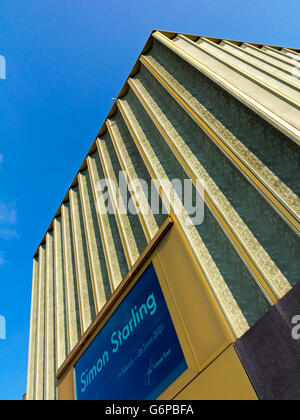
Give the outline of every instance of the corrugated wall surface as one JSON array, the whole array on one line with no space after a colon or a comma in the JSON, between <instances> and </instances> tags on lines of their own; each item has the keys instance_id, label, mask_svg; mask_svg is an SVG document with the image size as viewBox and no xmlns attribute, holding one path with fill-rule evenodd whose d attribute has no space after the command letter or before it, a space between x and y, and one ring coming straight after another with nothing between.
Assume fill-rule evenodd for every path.
<instances>
[{"instance_id":1,"label":"corrugated wall surface","mask_svg":"<svg viewBox=\"0 0 300 420\"><path fill-rule=\"evenodd\" d=\"M294 50L156 31L123 89L34 258L28 373L27 399L56 399L56 371L166 219L166 213L153 214L139 179L146 180L150 190L151 180L165 180L160 192L160 209L167 208L170 200L168 189L174 179L204 180L205 217L201 225L188 224L190 217L175 191L171 215L181 228L197 259L200 267L235 335L239 337L299 281L300 263L299 219L300 215L300 154L299 81L295 76L295 65L300 62L300 53ZM122 212L116 205L121 194L119 190L113 191L111 186L103 192L98 183L105 178L114 179L119 186L119 171L127 173L121 182L132 185L127 197L137 214ZM116 214L100 214L98 210L109 201ZM141 204L150 210L146 213L141 211Z\"/></svg>"}]
</instances>

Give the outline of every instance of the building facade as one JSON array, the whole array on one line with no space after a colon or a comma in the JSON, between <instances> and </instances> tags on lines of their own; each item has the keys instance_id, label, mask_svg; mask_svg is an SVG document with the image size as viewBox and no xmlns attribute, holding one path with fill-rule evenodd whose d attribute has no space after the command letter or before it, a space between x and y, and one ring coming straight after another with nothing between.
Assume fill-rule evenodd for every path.
<instances>
[{"instance_id":1,"label":"building facade","mask_svg":"<svg viewBox=\"0 0 300 420\"><path fill-rule=\"evenodd\" d=\"M159 31L153 31L95 140L39 247L34 256L27 388L26 399L33 400L106 398L111 395L101 391L100 383L119 387L115 397L181 399L253 399L300 398L299 354L300 344L295 330L300 309L300 199L300 117L300 50ZM175 344L158 358L162 366L155 387L150 376L143 376L144 393L138 394L139 384L127 395L121 379L125 374L127 385L137 364L131 353L143 328L144 353L139 363L147 362L157 342L161 347L168 339ZM123 320L125 325L117 341L111 338L113 353L119 353L118 360L102 349L102 357L92 362L92 349L103 345L105 335L115 319ZM136 317L134 296L145 297L144 316ZM85 362L90 366L77 379L76 372ZM151 321L155 325L154 342L149 339ZM157 360L150 369L153 378L159 369ZM155 324L160 309L165 324ZM160 305L151 289L156 284ZM122 367L114 377L112 373L119 363ZM153 271L151 279L147 274L150 266Z\"/></svg>"}]
</instances>

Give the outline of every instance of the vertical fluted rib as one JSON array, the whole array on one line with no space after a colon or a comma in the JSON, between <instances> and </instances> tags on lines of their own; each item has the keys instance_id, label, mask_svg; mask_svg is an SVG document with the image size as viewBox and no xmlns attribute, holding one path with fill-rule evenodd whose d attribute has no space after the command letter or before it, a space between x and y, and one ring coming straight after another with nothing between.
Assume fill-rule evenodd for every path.
<instances>
[{"instance_id":1,"label":"vertical fluted rib","mask_svg":"<svg viewBox=\"0 0 300 420\"><path fill-rule=\"evenodd\" d=\"M194 49L196 44L188 40L183 40L177 37L171 40L159 32L155 32L153 36L158 39L186 61L212 80L215 83L219 84L232 95L237 97L249 107L283 132L294 141L299 144L300 133L298 117L300 104L287 96L274 91L274 89L262 84L258 85L246 76L242 78L238 77L234 69L229 69L223 64L219 62L213 57L205 56Z\"/></svg>"},{"instance_id":2,"label":"vertical fluted rib","mask_svg":"<svg viewBox=\"0 0 300 420\"><path fill-rule=\"evenodd\" d=\"M124 143L122 136L117 123L108 119L107 124L113 144L121 166L124 173L126 173L127 179L127 183L132 187L131 192L138 215L148 241L152 239L158 230L158 226L152 212L139 180L132 161ZM142 212L140 210L141 206L146 211ZM148 185L148 193L150 187Z\"/></svg>"},{"instance_id":3,"label":"vertical fluted rib","mask_svg":"<svg viewBox=\"0 0 300 420\"><path fill-rule=\"evenodd\" d=\"M267 52L257 47L247 43L243 43L240 47L247 52L251 52L255 57L262 58L273 65L275 65L283 69L291 74L292 70L292 65L289 63L281 60L271 55Z\"/></svg>"},{"instance_id":4,"label":"vertical fluted rib","mask_svg":"<svg viewBox=\"0 0 300 420\"><path fill-rule=\"evenodd\" d=\"M200 138L202 142L209 141L209 137L204 137L201 131L189 117L182 117L180 134L178 128L178 119L182 111L174 100L173 113L169 113L166 107L172 106L172 99L163 91L167 98L163 101L155 89L161 89L161 85L156 82L147 80L149 74L140 72L140 76L136 80L132 81L134 89L149 116L154 120L162 135L182 166L192 179L202 179L206 186L205 199L211 212L221 221L224 230L229 234L234 246L239 252L258 285L262 290L274 303L291 289L290 285L286 279L252 233L228 199L211 177L214 173L202 164L204 159L193 154L193 147ZM232 173L231 184L241 182L239 172L232 166ZM225 168L226 162L222 155L219 161ZM194 139L192 137L190 131L193 126ZM202 155L206 152L203 146ZM154 88L150 92L149 85ZM253 194L257 194L255 189Z\"/></svg>"},{"instance_id":5,"label":"vertical fluted rib","mask_svg":"<svg viewBox=\"0 0 300 420\"><path fill-rule=\"evenodd\" d=\"M43 400L45 395L44 394L45 378L44 371L45 349L45 287L46 265L46 253L45 246L41 245L39 251L39 287L38 304L37 337L36 367L35 369L36 373L36 377L35 400Z\"/></svg>"},{"instance_id":6,"label":"vertical fluted rib","mask_svg":"<svg viewBox=\"0 0 300 420\"><path fill-rule=\"evenodd\" d=\"M260 49L263 51L267 52L270 56L275 57L279 60L292 66L293 66L294 63L293 62L292 57L287 56L287 55L280 51L272 47L265 45Z\"/></svg>"},{"instance_id":7,"label":"vertical fluted rib","mask_svg":"<svg viewBox=\"0 0 300 420\"><path fill-rule=\"evenodd\" d=\"M276 64L271 62L265 58L254 55L251 51L247 51L239 46L235 45L231 42L223 40L219 45L224 49L228 51L233 52L242 59L243 59L255 64L263 69L268 70L281 77L285 80L294 83L296 82L292 76L290 71L288 71Z\"/></svg>"},{"instance_id":8,"label":"vertical fluted rib","mask_svg":"<svg viewBox=\"0 0 300 420\"><path fill-rule=\"evenodd\" d=\"M94 319L96 314L94 296L95 296L94 287L91 276L85 235L83 218L79 193L79 187L77 186L70 190L71 217L72 221L73 235L75 255L75 261L78 283L79 300L82 314L82 326L83 328L82 333L84 333Z\"/></svg>"},{"instance_id":9,"label":"vertical fluted rib","mask_svg":"<svg viewBox=\"0 0 300 420\"><path fill-rule=\"evenodd\" d=\"M177 211L173 216L178 222L193 250L205 277L211 287L224 311L224 313L237 336L243 335L247 330L249 326L238 305L216 266L213 260L209 254L194 225L190 224L188 215L187 215L182 203L178 200L175 192L174 197L174 204L178 209L182 208L181 212ZM141 115L137 115L132 111L128 102L128 96L126 99L117 101L125 121L137 145L150 173L155 180L166 180L171 183L165 171L162 167L157 157L148 140L146 133L144 132L137 119ZM164 184L162 191L165 203L168 204L168 196L164 191ZM172 190L173 186L169 184L169 189Z\"/></svg>"},{"instance_id":10,"label":"vertical fluted rib","mask_svg":"<svg viewBox=\"0 0 300 420\"><path fill-rule=\"evenodd\" d=\"M55 338L56 334L55 327L55 306L54 283L54 253L53 232L48 232L46 236L46 329L45 352L45 400L56 400L56 349Z\"/></svg>"},{"instance_id":11,"label":"vertical fluted rib","mask_svg":"<svg viewBox=\"0 0 300 420\"><path fill-rule=\"evenodd\" d=\"M297 222L300 218L300 201L297 195L297 183L293 174L298 171L298 146L276 130L251 113L246 107L239 103L232 97L230 102L231 106L224 110L224 104L226 97L225 92L210 83L198 72L166 49L162 44L156 43L150 54L146 57L142 57L141 60L147 69L194 120L229 159L234 160L245 175L245 177L253 182L268 201L275 205L282 217L297 228ZM266 152L268 148L272 150L273 158L271 161ZM195 149L200 142L194 141L193 146ZM186 78L187 71L191 77ZM242 120L243 124L238 123Z\"/></svg>"},{"instance_id":12,"label":"vertical fluted rib","mask_svg":"<svg viewBox=\"0 0 300 420\"><path fill-rule=\"evenodd\" d=\"M63 237L64 266L66 283L67 297L68 328L69 338L69 351L71 351L78 341L81 335L81 319L78 296L76 272L73 245L73 238L70 211L70 204L69 202L62 205L61 210L62 215Z\"/></svg>"},{"instance_id":13,"label":"vertical fluted rib","mask_svg":"<svg viewBox=\"0 0 300 420\"><path fill-rule=\"evenodd\" d=\"M79 174L78 179L82 209L86 234L87 244L91 270L91 274L95 290L95 297L97 314L104 305L111 294L111 291L108 278L105 261L103 261L103 249L101 245L101 237L96 212L96 208L93 197L91 184L87 168L86 170Z\"/></svg>"},{"instance_id":14,"label":"vertical fluted rib","mask_svg":"<svg viewBox=\"0 0 300 420\"><path fill-rule=\"evenodd\" d=\"M67 320L66 290L65 282L64 265L63 245L62 236L62 224L61 217L54 219L53 225L54 239L54 251L55 295L55 304L56 326L56 348L57 358L56 369L59 368L67 356L68 352L68 343Z\"/></svg>"},{"instance_id":15,"label":"vertical fluted rib","mask_svg":"<svg viewBox=\"0 0 300 420\"><path fill-rule=\"evenodd\" d=\"M35 384L36 372L35 367L36 363L37 337L37 330L38 308L39 279L39 264L38 257L33 258L33 279L32 284L31 307L29 345L28 366L27 383L27 387L26 396L27 400L33 400L35 396Z\"/></svg>"},{"instance_id":16,"label":"vertical fluted rib","mask_svg":"<svg viewBox=\"0 0 300 420\"><path fill-rule=\"evenodd\" d=\"M121 269L120 266L109 220L109 215L106 213L100 214L99 208L104 208L104 203L103 194L101 190L98 186L99 181L100 183L100 178L97 167L100 165L100 160L99 156L96 152L94 155L88 157L87 160L91 181L95 203L97 203L97 213L101 235L110 280L111 287L113 292L117 287L122 279Z\"/></svg>"},{"instance_id":17,"label":"vertical fluted rib","mask_svg":"<svg viewBox=\"0 0 300 420\"><path fill-rule=\"evenodd\" d=\"M127 212L127 209L123 209L119 208L118 203L124 204L119 188L117 176L120 174L115 174L109 154L107 148L106 143L106 139L98 139L97 143L99 152L104 172L106 179L109 179L115 186L115 190L116 194L114 194L111 188L111 183L108 184L108 188L110 192L111 199L120 233L124 250L129 268L131 268L139 257L139 254L136 242L130 224Z\"/></svg>"}]
</instances>

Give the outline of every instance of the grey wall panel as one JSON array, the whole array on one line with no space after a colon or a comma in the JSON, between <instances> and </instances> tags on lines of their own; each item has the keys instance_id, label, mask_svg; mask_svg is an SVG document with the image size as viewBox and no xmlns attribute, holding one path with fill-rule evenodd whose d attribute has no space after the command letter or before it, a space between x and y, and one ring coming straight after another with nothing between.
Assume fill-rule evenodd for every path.
<instances>
[{"instance_id":1,"label":"grey wall panel","mask_svg":"<svg viewBox=\"0 0 300 420\"><path fill-rule=\"evenodd\" d=\"M296 315L300 316L300 283L295 288L286 295L281 301L266 314L242 337L236 342L235 347L252 383L260 399L265 400L300 400L300 338L293 337L293 329L297 326L291 322Z\"/></svg>"}]
</instances>

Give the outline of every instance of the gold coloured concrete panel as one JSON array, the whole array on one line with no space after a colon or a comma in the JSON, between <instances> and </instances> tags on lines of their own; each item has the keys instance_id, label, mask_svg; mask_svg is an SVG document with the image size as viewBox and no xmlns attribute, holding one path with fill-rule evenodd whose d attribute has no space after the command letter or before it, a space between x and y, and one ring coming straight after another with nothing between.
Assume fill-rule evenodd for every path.
<instances>
[{"instance_id":1,"label":"gold coloured concrete panel","mask_svg":"<svg viewBox=\"0 0 300 420\"><path fill-rule=\"evenodd\" d=\"M176 396L175 400L259 400L252 385L232 345L225 351L199 375L181 392Z\"/></svg>"},{"instance_id":2,"label":"gold coloured concrete panel","mask_svg":"<svg viewBox=\"0 0 300 420\"><path fill-rule=\"evenodd\" d=\"M234 336L209 288L202 280L197 262L193 254L178 227L175 223L168 231L153 252L153 243L149 244L138 263L133 272L129 272L86 333L71 354L58 374L59 382L59 399L65 399L73 395L74 385L73 367L77 361L135 284L149 264L153 263L179 340L188 366L187 370L161 395L159 399L172 399L185 387L204 369L227 348L235 341ZM163 235L160 230L159 235Z\"/></svg>"},{"instance_id":3,"label":"gold coloured concrete panel","mask_svg":"<svg viewBox=\"0 0 300 420\"><path fill-rule=\"evenodd\" d=\"M176 222L160 244L156 251L153 260L165 296L167 301L172 301L179 317L177 323L182 326L182 334L185 332L196 362L198 371L200 371L213 359L235 340L233 333L229 328L228 324L206 282L203 282L201 272L198 263L191 250L189 245L182 234L180 228ZM175 316L170 308L171 316Z\"/></svg>"},{"instance_id":4,"label":"gold coloured concrete panel","mask_svg":"<svg viewBox=\"0 0 300 420\"><path fill-rule=\"evenodd\" d=\"M61 379L58 385L58 400L65 400L69 401L71 400L75 400L74 378L74 376L73 371L72 369L67 371Z\"/></svg>"}]
</instances>

